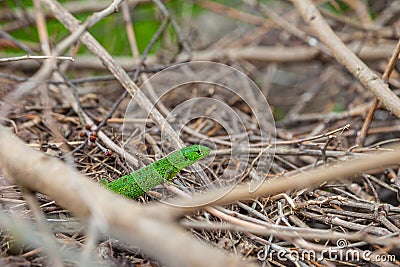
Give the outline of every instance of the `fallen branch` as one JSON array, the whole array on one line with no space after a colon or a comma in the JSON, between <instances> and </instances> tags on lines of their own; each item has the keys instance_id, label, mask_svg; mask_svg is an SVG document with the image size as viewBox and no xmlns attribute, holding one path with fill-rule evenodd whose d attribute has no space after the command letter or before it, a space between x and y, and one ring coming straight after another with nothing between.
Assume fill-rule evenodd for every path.
<instances>
[{"instance_id":1,"label":"fallen branch","mask_svg":"<svg viewBox=\"0 0 400 267\"><path fill-rule=\"evenodd\" d=\"M246 60L260 62L275 62L279 63L302 62L314 60L320 56L318 48L305 46L293 47L259 46L253 46L251 47L245 47L217 49L211 49L194 51L192 59L195 61L222 61L227 58L231 60ZM352 51L357 51L357 55L363 60L379 60L389 58L396 45L395 43L390 43L378 46L363 45L361 49L358 49L358 43L348 45ZM75 69L104 69L104 65L97 57L89 55L80 55L76 59L72 67ZM113 56L115 62L124 69L129 70L135 69L137 66L130 56ZM39 65L21 61L7 63L9 66L23 70L30 70L37 69ZM149 56L146 60L146 64L150 66L157 64L159 59L154 56ZM182 54L177 57L178 62L184 60L186 55Z\"/></svg>"}]
</instances>

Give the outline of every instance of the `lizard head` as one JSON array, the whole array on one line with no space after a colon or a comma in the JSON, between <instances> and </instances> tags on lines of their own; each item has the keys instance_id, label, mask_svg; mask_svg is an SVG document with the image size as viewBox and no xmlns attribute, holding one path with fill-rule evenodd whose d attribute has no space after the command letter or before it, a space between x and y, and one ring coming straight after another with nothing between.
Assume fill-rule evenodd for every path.
<instances>
[{"instance_id":1,"label":"lizard head","mask_svg":"<svg viewBox=\"0 0 400 267\"><path fill-rule=\"evenodd\" d=\"M186 147L181 150L182 155L190 161L194 162L203 158L209 155L211 149L205 146L197 145L192 145L187 147Z\"/></svg>"},{"instance_id":2,"label":"lizard head","mask_svg":"<svg viewBox=\"0 0 400 267\"><path fill-rule=\"evenodd\" d=\"M204 146L198 145L191 145L193 146L188 146L179 150L176 151L170 154L166 157L163 160L167 162L165 166L174 167L174 173L178 172L184 168L189 166L196 162L196 161L200 160L209 155L210 151L210 148Z\"/></svg>"}]
</instances>

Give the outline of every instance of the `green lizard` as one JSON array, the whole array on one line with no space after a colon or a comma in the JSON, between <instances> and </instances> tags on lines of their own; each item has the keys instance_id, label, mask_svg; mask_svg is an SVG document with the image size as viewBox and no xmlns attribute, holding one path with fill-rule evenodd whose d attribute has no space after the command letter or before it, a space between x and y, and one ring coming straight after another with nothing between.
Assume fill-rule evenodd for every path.
<instances>
[{"instance_id":1,"label":"green lizard","mask_svg":"<svg viewBox=\"0 0 400 267\"><path fill-rule=\"evenodd\" d=\"M173 152L167 156L151 164L133 172L127 175L123 176L112 182L104 181L103 183L105 187L117 193L129 198L136 198L143 195L149 190L165 181L172 181L177 174L179 172L184 168L189 166L210 154L210 149L207 147L199 145L193 145Z\"/></svg>"}]
</instances>

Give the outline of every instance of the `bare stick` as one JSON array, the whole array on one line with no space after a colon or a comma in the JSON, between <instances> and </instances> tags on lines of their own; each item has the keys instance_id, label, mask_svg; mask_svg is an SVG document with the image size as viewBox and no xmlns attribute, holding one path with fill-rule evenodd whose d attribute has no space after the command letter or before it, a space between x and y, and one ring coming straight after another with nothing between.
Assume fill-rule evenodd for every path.
<instances>
[{"instance_id":1,"label":"bare stick","mask_svg":"<svg viewBox=\"0 0 400 267\"><path fill-rule=\"evenodd\" d=\"M292 62L308 62L317 58L320 56L320 50L314 47L305 46L287 47L265 46L235 47L223 49L206 49L193 52L192 60L199 61L222 61L227 58L233 61L248 60L258 62L281 62L285 63ZM388 44L383 44L379 46L372 46L367 44L363 44L362 48L357 50L357 46L353 44L349 44L349 48L357 52L357 55L363 60L378 60L385 59L391 55L396 44L392 42L388 42ZM95 57L91 55L81 55L75 60L74 69L100 69L104 70L104 65ZM134 63L131 56L115 56L113 57L126 71L138 68ZM170 66L166 65L156 65L159 59L155 56L149 56L146 61L147 65L155 65L154 67L146 68L146 72L158 72ZM37 69L36 64L29 64L23 61L9 62L10 66L23 70L33 70ZM187 56L185 52L184 56L178 55L175 61L185 62ZM81 83L86 80L98 79L96 78L81 78L76 81ZM112 79L108 77L103 80L109 80Z\"/></svg>"},{"instance_id":2,"label":"bare stick","mask_svg":"<svg viewBox=\"0 0 400 267\"><path fill-rule=\"evenodd\" d=\"M359 135L357 138L357 143L359 146L363 146L369 128L375 112L379 105L379 100L375 99L369 111L362 127ZM399 56L400 52L400 40L399 40L393 53L384 72L382 76L382 81L387 82L394 68Z\"/></svg>"},{"instance_id":3,"label":"bare stick","mask_svg":"<svg viewBox=\"0 0 400 267\"><path fill-rule=\"evenodd\" d=\"M73 62L75 60L71 57L63 56L37 56L29 55L28 53L28 55L13 57L4 58L0 58L0 63L5 62L17 61L21 60L36 59L40 60L43 59L53 59L64 60L68 60Z\"/></svg>"},{"instance_id":4,"label":"bare stick","mask_svg":"<svg viewBox=\"0 0 400 267\"><path fill-rule=\"evenodd\" d=\"M34 10L35 20L39 36L41 51L47 56L51 55L48 34L46 25L45 16L42 11L40 7L40 0L33 0L34 6Z\"/></svg>"},{"instance_id":5,"label":"bare stick","mask_svg":"<svg viewBox=\"0 0 400 267\"><path fill-rule=\"evenodd\" d=\"M16 45L18 47L23 50L27 53L32 55L36 55L36 53L30 48L23 43L17 40L10 35L6 32L0 29L0 37L3 39L9 40L10 41Z\"/></svg>"},{"instance_id":6,"label":"bare stick","mask_svg":"<svg viewBox=\"0 0 400 267\"><path fill-rule=\"evenodd\" d=\"M377 75L346 46L335 33L323 18L318 10L310 0L292 0L292 1L303 18L310 26L316 35L329 49L335 58L351 72L357 79L381 101L387 109L395 115L400 118L400 100Z\"/></svg>"},{"instance_id":7,"label":"bare stick","mask_svg":"<svg viewBox=\"0 0 400 267\"><path fill-rule=\"evenodd\" d=\"M152 0L157 6L165 17L169 18L169 19L174 30L177 35L179 43L187 54L188 58L185 60L190 60L192 56L191 50L189 46L189 45L184 37L182 32L181 29L176 21L171 17L169 12L163 3L159 0Z\"/></svg>"}]
</instances>

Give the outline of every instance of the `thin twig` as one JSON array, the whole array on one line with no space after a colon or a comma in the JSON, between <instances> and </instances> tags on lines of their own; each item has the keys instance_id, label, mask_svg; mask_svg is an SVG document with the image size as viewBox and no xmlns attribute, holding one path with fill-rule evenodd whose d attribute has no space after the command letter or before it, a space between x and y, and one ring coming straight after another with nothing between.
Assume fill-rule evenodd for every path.
<instances>
[{"instance_id":1,"label":"thin twig","mask_svg":"<svg viewBox=\"0 0 400 267\"><path fill-rule=\"evenodd\" d=\"M368 112L356 141L357 145L362 146L363 146L368 132L368 130L372 121L374 114L380 103L378 99L375 99ZM400 38L390 59L382 76L382 79L386 84L394 68L399 57L400 51Z\"/></svg>"},{"instance_id":2,"label":"thin twig","mask_svg":"<svg viewBox=\"0 0 400 267\"><path fill-rule=\"evenodd\" d=\"M12 42L18 47L23 50L27 53L31 55L36 55L36 53L31 49L27 46L21 42L17 40L10 35L6 32L1 29L0 30L0 36L3 40L4 39L8 40Z\"/></svg>"},{"instance_id":3,"label":"thin twig","mask_svg":"<svg viewBox=\"0 0 400 267\"><path fill-rule=\"evenodd\" d=\"M185 37L184 39L183 33L180 27L173 17L171 17L169 12L165 5L159 0L152 0L157 6L160 10L164 16L170 20L176 34L177 34L178 40L179 43L187 55L187 58L182 61L187 61L191 59L192 57L192 53L189 45L186 39Z\"/></svg>"},{"instance_id":4,"label":"thin twig","mask_svg":"<svg viewBox=\"0 0 400 267\"><path fill-rule=\"evenodd\" d=\"M27 55L14 57L4 58L0 58L0 63L6 62L23 60L34 59L51 59L66 60L74 62L74 58L65 56L39 56L29 55L29 54Z\"/></svg>"}]
</instances>

